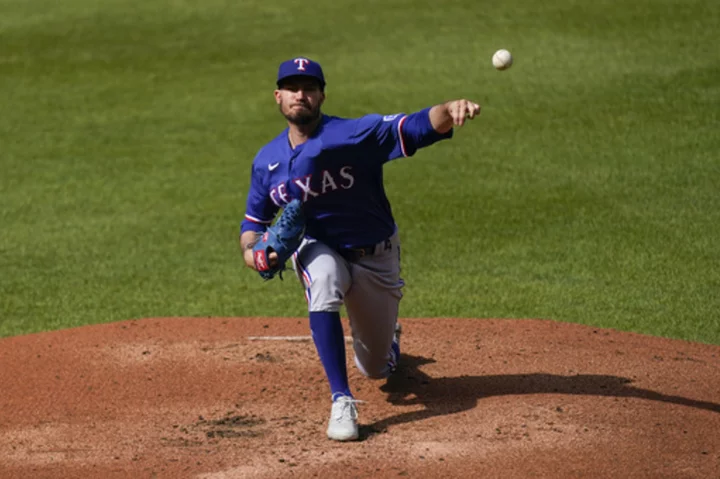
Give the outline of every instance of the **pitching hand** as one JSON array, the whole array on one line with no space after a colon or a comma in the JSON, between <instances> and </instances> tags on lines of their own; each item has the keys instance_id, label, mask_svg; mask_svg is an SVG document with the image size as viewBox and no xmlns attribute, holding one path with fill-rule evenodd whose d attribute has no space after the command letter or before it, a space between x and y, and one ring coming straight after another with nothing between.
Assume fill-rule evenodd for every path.
<instances>
[{"instance_id":1,"label":"pitching hand","mask_svg":"<svg viewBox=\"0 0 720 479\"><path fill-rule=\"evenodd\" d=\"M446 104L447 111L452 118L453 125L458 126L464 125L466 119L472 119L479 114L481 109L480 105L465 99L460 99L451 101Z\"/></svg>"}]
</instances>

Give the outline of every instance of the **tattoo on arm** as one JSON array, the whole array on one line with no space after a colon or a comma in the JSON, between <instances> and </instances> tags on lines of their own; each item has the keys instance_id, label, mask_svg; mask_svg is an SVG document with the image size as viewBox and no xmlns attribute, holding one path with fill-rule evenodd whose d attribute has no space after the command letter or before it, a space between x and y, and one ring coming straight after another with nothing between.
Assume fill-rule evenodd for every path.
<instances>
[{"instance_id":1,"label":"tattoo on arm","mask_svg":"<svg viewBox=\"0 0 720 479\"><path fill-rule=\"evenodd\" d=\"M244 246L243 244L243 251L252 249L259 240L262 235L261 233L255 233L254 237L248 241Z\"/></svg>"}]
</instances>

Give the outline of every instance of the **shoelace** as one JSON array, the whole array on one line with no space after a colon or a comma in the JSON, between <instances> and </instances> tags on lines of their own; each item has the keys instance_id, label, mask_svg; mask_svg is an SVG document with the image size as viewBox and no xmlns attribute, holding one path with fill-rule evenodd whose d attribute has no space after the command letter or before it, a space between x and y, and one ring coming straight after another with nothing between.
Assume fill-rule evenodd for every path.
<instances>
[{"instance_id":1,"label":"shoelace","mask_svg":"<svg viewBox=\"0 0 720 479\"><path fill-rule=\"evenodd\" d=\"M335 402L342 401L342 406L339 411L335 418L338 419L348 416L355 419L356 413L355 405L360 403L364 403L364 401L351 398L347 398L343 399L339 399Z\"/></svg>"}]
</instances>

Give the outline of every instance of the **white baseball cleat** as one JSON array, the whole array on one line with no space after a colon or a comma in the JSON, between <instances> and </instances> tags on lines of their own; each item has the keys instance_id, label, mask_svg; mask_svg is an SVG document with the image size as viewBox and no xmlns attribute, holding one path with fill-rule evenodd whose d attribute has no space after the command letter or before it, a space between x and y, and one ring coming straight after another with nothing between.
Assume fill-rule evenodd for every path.
<instances>
[{"instance_id":1,"label":"white baseball cleat","mask_svg":"<svg viewBox=\"0 0 720 479\"><path fill-rule=\"evenodd\" d=\"M327 432L328 439L339 441L350 441L357 440L359 436L358 424L357 423L358 414L356 405L359 401L349 396L342 396L339 397L333 402Z\"/></svg>"}]
</instances>

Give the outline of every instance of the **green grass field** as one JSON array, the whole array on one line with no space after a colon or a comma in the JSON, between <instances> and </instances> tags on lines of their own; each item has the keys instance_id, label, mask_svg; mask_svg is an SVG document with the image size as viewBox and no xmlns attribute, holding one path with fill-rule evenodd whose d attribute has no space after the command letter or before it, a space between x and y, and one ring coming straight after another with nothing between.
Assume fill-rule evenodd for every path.
<instances>
[{"instance_id":1,"label":"green grass field","mask_svg":"<svg viewBox=\"0 0 720 479\"><path fill-rule=\"evenodd\" d=\"M386 166L386 184L403 240L403 275L407 283L401 317L545 318L720 344L720 16L714 1L618 0L534 2L530 0L433 2L370 0L353 16L345 3L325 0L299 6L288 1L162 0L0 0L0 336L154 316L305 316L305 301L295 279L266 282L243 266L236 241L254 153L285 126L271 97L278 62L302 54L322 62L328 82L326 113L343 116L412 111L453 98L466 97L483 104L482 117L456 132L455 139ZM514 52L515 66L504 73L493 69L489 58L500 47Z\"/></svg>"}]
</instances>

